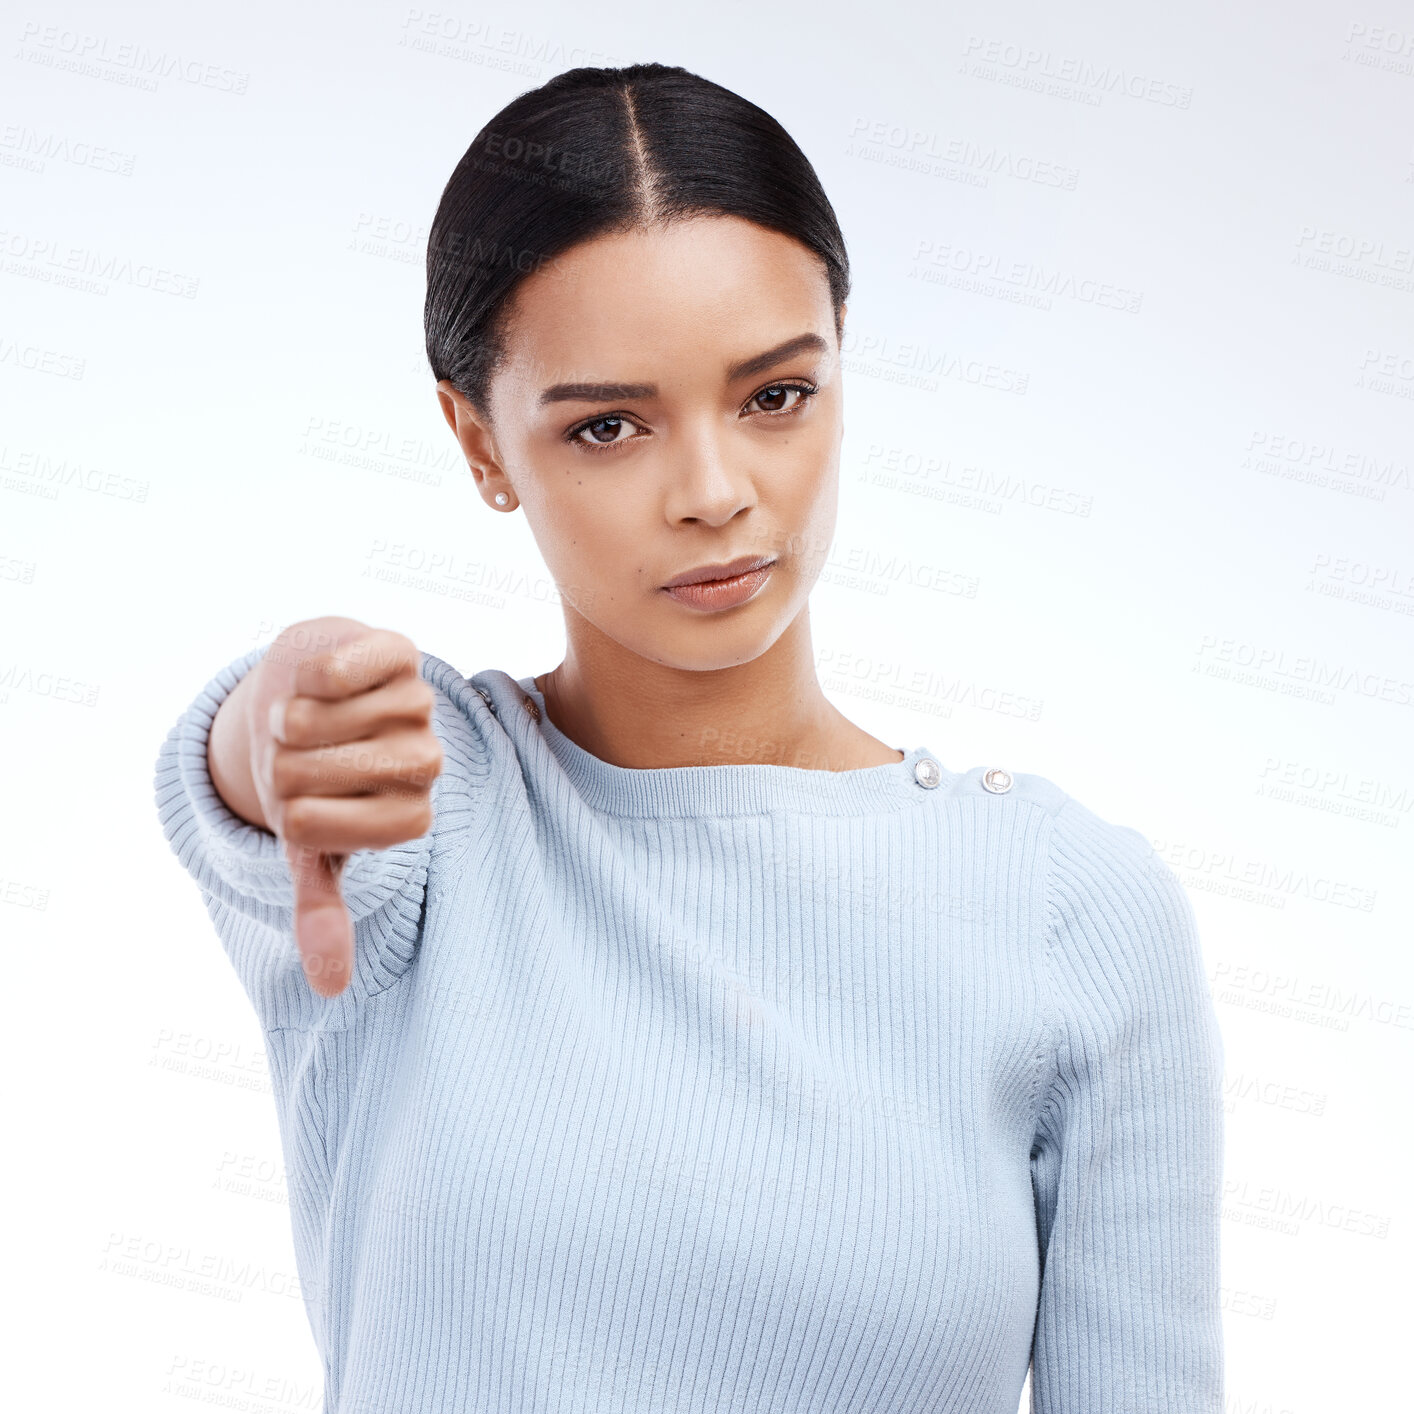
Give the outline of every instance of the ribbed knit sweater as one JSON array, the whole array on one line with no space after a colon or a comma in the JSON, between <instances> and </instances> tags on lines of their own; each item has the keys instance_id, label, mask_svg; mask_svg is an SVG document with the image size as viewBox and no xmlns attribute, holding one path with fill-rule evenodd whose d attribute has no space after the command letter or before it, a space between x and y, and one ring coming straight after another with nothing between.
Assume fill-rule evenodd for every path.
<instances>
[{"instance_id":1,"label":"ribbed knit sweater","mask_svg":"<svg viewBox=\"0 0 1414 1414\"><path fill-rule=\"evenodd\" d=\"M293 888L280 841L229 811L207 773L207 738L215 710L268 644L218 671L175 722L156 760L155 795L164 835L195 882L264 1033L285 1154L296 1256L331 1413L592 1411L596 1414L1015 1414L1029 1365L1039 1414L1219 1414L1223 1401L1219 1266L1223 1050L1189 899L1173 872L1137 829L1107 822L1040 774L949 770L923 746L896 763L835 773L758 763L629 770L597 759L554 727L533 681L490 668L471 677L424 653L445 765L433 789L434 827L416 842L350 855L341 879L355 926L356 971L345 993L322 999L306 983L292 936Z\"/></svg>"}]
</instances>

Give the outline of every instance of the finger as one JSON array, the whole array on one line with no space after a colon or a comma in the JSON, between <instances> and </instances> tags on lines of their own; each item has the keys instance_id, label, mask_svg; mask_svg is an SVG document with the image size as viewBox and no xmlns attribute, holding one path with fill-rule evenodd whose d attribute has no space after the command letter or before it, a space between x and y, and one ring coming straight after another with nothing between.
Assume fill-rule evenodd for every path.
<instances>
[{"instance_id":1,"label":"finger","mask_svg":"<svg viewBox=\"0 0 1414 1414\"><path fill-rule=\"evenodd\" d=\"M350 797L297 796L282 802L282 838L289 843L333 854L348 854L361 849L383 849L423 837L434 823L434 809L428 796L370 795Z\"/></svg>"},{"instance_id":2,"label":"finger","mask_svg":"<svg viewBox=\"0 0 1414 1414\"><path fill-rule=\"evenodd\" d=\"M426 795L441 771L444 758L440 742L426 727L391 732L374 738L307 750L277 747L270 760L269 777L273 794L282 799L306 795L358 797L368 793L384 795Z\"/></svg>"},{"instance_id":3,"label":"finger","mask_svg":"<svg viewBox=\"0 0 1414 1414\"><path fill-rule=\"evenodd\" d=\"M341 894L338 879L344 859L286 841L286 854L294 882L294 932L302 966L311 987L321 996L333 997L342 991L351 977L354 958L353 923Z\"/></svg>"},{"instance_id":4,"label":"finger","mask_svg":"<svg viewBox=\"0 0 1414 1414\"><path fill-rule=\"evenodd\" d=\"M401 726L414 727L431 723L437 697L432 685L419 676L401 676L388 683L342 700L330 701L310 696L291 695L274 699L283 715L278 725L273 716L269 724L284 746L305 749L361 740Z\"/></svg>"},{"instance_id":5,"label":"finger","mask_svg":"<svg viewBox=\"0 0 1414 1414\"><path fill-rule=\"evenodd\" d=\"M294 666L293 679L286 690L295 694L333 701L348 698L401 676L419 677L422 655L409 638L393 630L371 629L357 634L333 648L301 658Z\"/></svg>"},{"instance_id":6,"label":"finger","mask_svg":"<svg viewBox=\"0 0 1414 1414\"><path fill-rule=\"evenodd\" d=\"M262 679L267 683L271 693L289 694L294 691L296 675L301 663L315 659L372 632L371 626L354 619L335 615L293 624L279 634L262 657L259 667Z\"/></svg>"}]
</instances>

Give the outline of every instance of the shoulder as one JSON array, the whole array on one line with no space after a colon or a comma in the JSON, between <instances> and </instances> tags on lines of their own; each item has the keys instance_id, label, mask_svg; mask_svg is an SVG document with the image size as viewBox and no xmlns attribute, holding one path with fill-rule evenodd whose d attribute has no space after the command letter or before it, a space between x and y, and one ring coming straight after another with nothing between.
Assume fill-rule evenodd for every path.
<instances>
[{"instance_id":1,"label":"shoulder","mask_svg":"<svg viewBox=\"0 0 1414 1414\"><path fill-rule=\"evenodd\" d=\"M1198 1005L1206 991L1206 973L1196 917L1188 893L1175 872L1139 827L1110 817L1050 782L1033 777L1032 794L1046 805L1051 820L1045 857L1047 953L1058 968L1086 978L1091 998L1127 996L1148 1006L1171 1005L1181 996Z\"/></svg>"},{"instance_id":2,"label":"shoulder","mask_svg":"<svg viewBox=\"0 0 1414 1414\"><path fill-rule=\"evenodd\" d=\"M1048 851L1048 884L1053 909L1062 923L1082 914L1107 919L1116 924L1163 926L1171 930L1193 925L1188 896L1174 871L1140 828L1102 814L1072 794L1065 793L1055 809Z\"/></svg>"},{"instance_id":3,"label":"shoulder","mask_svg":"<svg viewBox=\"0 0 1414 1414\"><path fill-rule=\"evenodd\" d=\"M1047 776L993 765L979 765L955 774L951 782L952 794L1007 802L1045 817L1045 832L1048 843L1047 866L1053 875L1081 874L1109 868L1118 876L1139 872L1175 879L1172 871L1139 827L1106 817Z\"/></svg>"},{"instance_id":4,"label":"shoulder","mask_svg":"<svg viewBox=\"0 0 1414 1414\"><path fill-rule=\"evenodd\" d=\"M991 764L977 765L955 774L950 784L953 794L1012 803L1047 817L1047 827L1054 848L1074 851L1097 850L1103 853L1119 852L1161 862L1149 839L1136 827L1105 818L1047 776Z\"/></svg>"},{"instance_id":5,"label":"shoulder","mask_svg":"<svg viewBox=\"0 0 1414 1414\"><path fill-rule=\"evenodd\" d=\"M433 726L444 752L442 796L438 803L439 822L444 826L466 823L460 806L470 806L481 790L491 770L494 734L491 729L492 717L484 697L461 671L435 654L423 651L419 675L435 690ZM450 800L452 780L463 788L457 801Z\"/></svg>"},{"instance_id":6,"label":"shoulder","mask_svg":"<svg viewBox=\"0 0 1414 1414\"><path fill-rule=\"evenodd\" d=\"M1045 775L983 765L959 773L951 784L955 794L993 800L1004 810L1006 801L1039 816L1038 865L1044 876L1048 941L1052 949L1071 949L1086 955L1094 965L1120 970L1160 966L1182 969L1188 976L1201 964L1196 921L1189 897L1177 875L1139 826L1105 815Z\"/></svg>"},{"instance_id":7,"label":"shoulder","mask_svg":"<svg viewBox=\"0 0 1414 1414\"><path fill-rule=\"evenodd\" d=\"M437 655L423 651L420 674L437 692L440 706L444 702L470 725L484 732L488 710L485 697L467 676Z\"/></svg>"},{"instance_id":8,"label":"shoulder","mask_svg":"<svg viewBox=\"0 0 1414 1414\"><path fill-rule=\"evenodd\" d=\"M1013 770L998 764L975 765L955 774L949 783L953 796L974 797L1024 809L1032 809L1053 817L1067 798L1066 792L1044 775Z\"/></svg>"},{"instance_id":9,"label":"shoulder","mask_svg":"<svg viewBox=\"0 0 1414 1414\"><path fill-rule=\"evenodd\" d=\"M491 715L485 694L462 672L438 656L424 650L419 675L436 690L438 724L471 731L484 742Z\"/></svg>"}]
</instances>

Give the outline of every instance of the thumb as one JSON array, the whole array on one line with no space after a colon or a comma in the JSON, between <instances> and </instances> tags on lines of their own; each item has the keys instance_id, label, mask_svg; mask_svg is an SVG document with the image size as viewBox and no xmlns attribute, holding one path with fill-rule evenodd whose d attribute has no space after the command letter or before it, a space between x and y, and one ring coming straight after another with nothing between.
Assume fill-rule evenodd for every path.
<instances>
[{"instance_id":1,"label":"thumb","mask_svg":"<svg viewBox=\"0 0 1414 1414\"><path fill-rule=\"evenodd\" d=\"M353 964L353 924L340 890L339 877L347 855L324 853L314 848L286 842L286 853L294 883L294 934L305 974L314 991L325 998L337 995L347 986Z\"/></svg>"}]
</instances>

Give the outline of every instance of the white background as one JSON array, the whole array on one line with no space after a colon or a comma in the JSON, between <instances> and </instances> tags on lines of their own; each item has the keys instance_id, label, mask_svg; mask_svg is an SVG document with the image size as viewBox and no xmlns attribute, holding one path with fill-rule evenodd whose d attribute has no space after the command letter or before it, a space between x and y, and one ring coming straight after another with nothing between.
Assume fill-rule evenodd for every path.
<instances>
[{"instance_id":1,"label":"white background","mask_svg":"<svg viewBox=\"0 0 1414 1414\"><path fill-rule=\"evenodd\" d=\"M7 782L0 913L8 965L10 1392L16 1409L318 1409L319 1368L298 1293L276 1122L255 1021L193 886L162 839L151 794L155 754L171 723L214 671L295 620L332 612L399 629L468 675L492 665L522 677L559 661L563 620L525 522L483 506L438 410L421 342L425 235L446 178L476 131L513 96L576 64L680 63L749 97L776 116L810 156L839 215L852 257L840 529L811 610L822 681L843 711L892 744L926 744L952 770L985 764L1044 774L1104 816L1148 834L1190 889L1225 1038L1229 1097L1223 1271L1229 1409L1299 1413L1407 1408L1409 1089L1414 993L1414 12L1390 3L1118 5L719 6L692 16L657 3L484 5L438 10L359 4L8 6L0 26L0 704Z\"/></svg>"}]
</instances>

